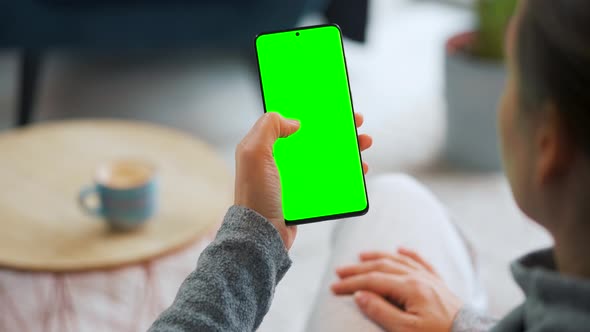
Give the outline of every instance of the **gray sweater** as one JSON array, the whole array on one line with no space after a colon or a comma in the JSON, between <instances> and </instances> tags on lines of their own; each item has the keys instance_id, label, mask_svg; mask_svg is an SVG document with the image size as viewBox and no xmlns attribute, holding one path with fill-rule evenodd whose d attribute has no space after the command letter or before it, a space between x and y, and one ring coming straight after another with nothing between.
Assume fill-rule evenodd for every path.
<instances>
[{"instance_id":1,"label":"gray sweater","mask_svg":"<svg viewBox=\"0 0 590 332\"><path fill-rule=\"evenodd\" d=\"M198 260L197 267L182 284L172 306L162 313L149 330L153 332L209 331L253 331L257 329L270 306L275 287L287 271L291 264L287 251L278 232L271 223L254 211L233 205L228 211L214 241L203 251Z\"/></svg>"},{"instance_id":2,"label":"gray sweater","mask_svg":"<svg viewBox=\"0 0 590 332\"><path fill-rule=\"evenodd\" d=\"M208 331L255 331L270 307L275 287L292 264L279 234L272 224L254 211L241 207L233 206L229 210L215 239L203 252L198 261L196 270L189 275L182 285L172 306L162 313L149 330L153 332ZM506 332L521 331L547 332L552 331L567 332L590 331L590 281L565 277L556 273L551 251L546 250L526 256L512 265L512 274L527 296L525 302L500 322L475 312L466 307L461 310L455 319L452 332L502 331Z\"/></svg>"}]
</instances>

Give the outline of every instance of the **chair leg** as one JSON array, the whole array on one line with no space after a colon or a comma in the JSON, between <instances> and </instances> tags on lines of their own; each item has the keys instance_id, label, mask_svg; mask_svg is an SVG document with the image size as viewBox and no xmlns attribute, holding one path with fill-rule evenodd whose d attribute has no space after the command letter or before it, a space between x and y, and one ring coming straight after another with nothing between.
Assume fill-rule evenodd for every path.
<instances>
[{"instance_id":1,"label":"chair leg","mask_svg":"<svg viewBox=\"0 0 590 332\"><path fill-rule=\"evenodd\" d=\"M330 22L339 24L338 25L342 28L343 34L347 37L360 42L364 42L366 38L366 33L368 18L368 0L331 0L326 12L326 16Z\"/></svg>"},{"instance_id":2,"label":"chair leg","mask_svg":"<svg viewBox=\"0 0 590 332\"><path fill-rule=\"evenodd\" d=\"M20 63L20 88L18 97L17 116L17 126L24 126L28 124L32 121L34 110L36 93L41 66L41 52L30 50L24 50L21 56Z\"/></svg>"}]
</instances>

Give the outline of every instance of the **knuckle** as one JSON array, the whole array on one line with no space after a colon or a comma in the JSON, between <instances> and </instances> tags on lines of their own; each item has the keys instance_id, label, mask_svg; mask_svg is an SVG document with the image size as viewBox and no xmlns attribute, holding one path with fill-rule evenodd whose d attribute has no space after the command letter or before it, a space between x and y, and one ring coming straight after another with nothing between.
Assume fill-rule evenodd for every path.
<instances>
[{"instance_id":1,"label":"knuckle","mask_svg":"<svg viewBox=\"0 0 590 332\"><path fill-rule=\"evenodd\" d=\"M382 273L378 271L370 271L367 276L370 281L374 281L380 279L382 275Z\"/></svg>"},{"instance_id":2,"label":"knuckle","mask_svg":"<svg viewBox=\"0 0 590 332\"><path fill-rule=\"evenodd\" d=\"M413 268L414 267L413 260L408 257L403 256L399 256L399 258L403 264L407 265L408 266Z\"/></svg>"},{"instance_id":3,"label":"knuckle","mask_svg":"<svg viewBox=\"0 0 590 332\"><path fill-rule=\"evenodd\" d=\"M248 161L255 158L256 151L251 147L253 146L244 146L238 150L236 154L236 159L239 161L247 162Z\"/></svg>"},{"instance_id":4,"label":"knuckle","mask_svg":"<svg viewBox=\"0 0 590 332\"><path fill-rule=\"evenodd\" d=\"M413 277L410 282L409 286L412 291L415 295L416 296L420 298L424 298L428 297L431 292L431 290L427 283L425 283L422 279L415 277Z\"/></svg>"},{"instance_id":5,"label":"knuckle","mask_svg":"<svg viewBox=\"0 0 590 332\"><path fill-rule=\"evenodd\" d=\"M421 324L419 320L416 318L414 317L412 317L407 319L402 322L404 328L411 331L420 330L419 328Z\"/></svg>"},{"instance_id":6,"label":"knuckle","mask_svg":"<svg viewBox=\"0 0 590 332\"><path fill-rule=\"evenodd\" d=\"M384 270L390 267L390 261L384 258L382 258L375 262L375 264L377 269Z\"/></svg>"},{"instance_id":7,"label":"knuckle","mask_svg":"<svg viewBox=\"0 0 590 332\"><path fill-rule=\"evenodd\" d=\"M235 152L235 156L237 157L241 154L245 144L243 140L241 141L240 141L236 147Z\"/></svg>"},{"instance_id":8,"label":"knuckle","mask_svg":"<svg viewBox=\"0 0 590 332\"><path fill-rule=\"evenodd\" d=\"M258 149L255 145L251 144L244 143L240 143L237 148L236 151L236 155L237 159L246 159L250 158L254 156L258 153Z\"/></svg>"},{"instance_id":9,"label":"knuckle","mask_svg":"<svg viewBox=\"0 0 590 332\"><path fill-rule=\"evenodd\" d=\"M413 275L408 275L405 280L404 282L407 288L413 291L417 291L421 286L421 284L419 280Z\"/></svg>"},{"instance_id":10,"label":"knuckle","mask_svg":"<svg viewBox=\"0 0 590 332\"><path fill-rule=\"evenodd\" d=\"M281 117L278 113L274 112L269 112L264 115L264 121L267 121L272 123L276 123L280 122Z\"/></svg>"},{"instance_id":11,"label":"knuckle","mask_svg":"<svg viewBox=\"0 0 590 332\"><path fill-rule=\"evenodd\" d=\"M430 289L426 286L424 284L420 284L416 289L416 293L418 297L424 298L428 296L430 292Z\"/></svg>"},{"instance_id":12,"label":"knuckle","mask_svg":"<svg viewBox=\"0 0 590 332\"><path fill-rule=\"evenodd\" d=\"M376 317L374 316L378 315L379 310L378 306L375 305L375 302L373 298L372 297L368 299L366 304L365 305L364 310L367 315L371 317Z\"/></svg>"},{"instance_id":13,"label":"knuckle","mask_svg":"<svg viewBox=\"0 0 590 332\"><path fill-rule=\"evenodd\" d=\"M247 142L246 144L245 140L243 140L237 145L236 149L235 154L236 152L236 157L241 156L244 152L244 151L247 147Z\"/></svg>"}]
</instances>

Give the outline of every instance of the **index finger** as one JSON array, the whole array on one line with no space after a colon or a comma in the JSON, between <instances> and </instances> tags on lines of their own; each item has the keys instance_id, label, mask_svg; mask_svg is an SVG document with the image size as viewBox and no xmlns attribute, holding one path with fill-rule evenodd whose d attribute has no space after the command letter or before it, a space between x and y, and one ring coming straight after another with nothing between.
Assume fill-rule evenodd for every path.
<instances>
[{"instance_id":1,"label":"index finger","mask_svg":"<svg viewBox=\"0 0 590 332\"><path fill-rule=\"evenodd\" d=\"M362 262L381 259L389 259L409 267L415 270L421 270L425 269L421 264L406 256L398 254L397 255L384 252L374 251L376 252L364 252L360 254L360 258Z\"/></svg>"},{"instance_id":2,"label":"index finger","mask_svg":"<svg viewBox=\"0 0 590 332\"><path fill-rule=\"evenodd\" d=\"M352 294L358 291L370 291L396 300L404 304L407 297L407 287L404 287L403 280L400 276L379 272L371 272L369 273L356 275L341 280L333 284L331 288L335 294L340 295Z\"/></svg>"},{"instance_id":3,"label":"index finger","mask_svg":"<svg viewBox=\"0 0 590 332\"><path fill-rule=\"evenodd\" d=\"M384 273L400 275L408 274L410 272L408 268L403 265L388 259L380 259L382 260L377 260L362 262L358 264L350 265L337 268L336 271L337 275L341 278L347 278L356 275L369 273L373 271L384 272Z\"/></svg>"},{"instance_id":4,"label":"index finger","mask_svg":"<svg viewBox=\"0 0 590 332\"><path fill-rule=\"evenodd\" d=\"M438 276L438 274L432 265L416 252L412 250L402 247L398 248L398 253L402 255L406 256L412 259L420 264L427 270L433 274Z\"/></svg>"}]
</instances>

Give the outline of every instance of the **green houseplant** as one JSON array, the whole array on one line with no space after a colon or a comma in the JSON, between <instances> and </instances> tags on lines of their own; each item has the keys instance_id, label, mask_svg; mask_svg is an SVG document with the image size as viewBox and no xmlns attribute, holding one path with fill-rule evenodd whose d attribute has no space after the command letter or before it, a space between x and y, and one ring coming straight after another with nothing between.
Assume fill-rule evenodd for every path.
<instances>
[{"instance_id":1,"label":"green houseplant","mask_svg":"<svg viewBox=\"0 0 590 332\"><path fill-rule=\"evenodd\" d=\"M445 79L445 92L447 103L447 136L445 156L450 163L460 167L479 170L499 170L501 166L497 143L496 114L497 102L501 94L506 75L503 61L505 33L517 4L517 0L477 0L475 7L477 18L477 27L472 31L462 32L451 37L446 44Z\"/></svg>"},{"instance_id":2,"label":"green houseplant","mask_svg":"<svg viewBox=\"0 0 590 332\"><path fill-rule=\"evenodd\" d=\"M476 4L476 9L478 20L477 36L474 47L474 54L481 57L491 59L502 59L503 57L505 31L516 8L517 0L479 0Z\"/></svg>"}]
</instances>

